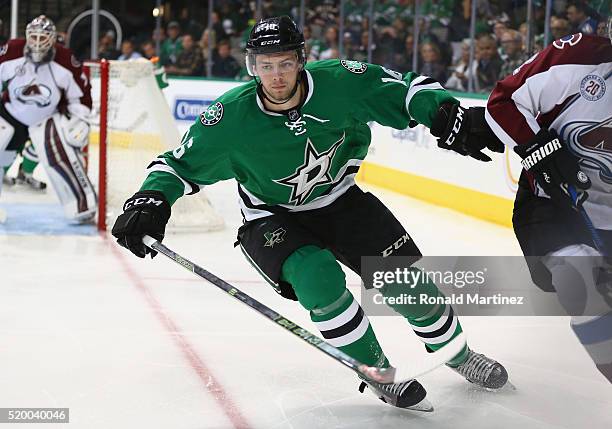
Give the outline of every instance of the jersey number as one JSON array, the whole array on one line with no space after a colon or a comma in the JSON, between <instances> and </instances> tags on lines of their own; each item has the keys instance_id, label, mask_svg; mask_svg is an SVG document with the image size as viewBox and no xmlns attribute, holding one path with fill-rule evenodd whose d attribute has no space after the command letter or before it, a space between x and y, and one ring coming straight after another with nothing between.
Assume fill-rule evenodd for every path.
<instances>
[{"instance_id":1,"label":"jersey number","mask_svg":"<svg viewBox=\"0 0 612 429\"><path fill-rule=\"evenodd\" d=\"M405 86L409 86L402 79L402 74L398 72L382 67L382 70L388 75L393 77L391 78L381 78L382 82L387 83L387 82L392 83L396 83L401 84Z\"/></svg>"},{"instance_id":2,"label":"jersey number","mask_svg":"<svg viewBox=\"0 0 612 429\"><path fill-rule=\"evenodd\" d=\"M600 85L596 82L591 80L585 90L587 92L591 95L594 96L598 93L600 89Z\"/></svg>"},{"instance_id":3,"label":"jersey number","mask_svg":"<svg viewBox=\"0 0 612 429\"><path fill-rule=\"evenodd\" d=\"M173 151L173 155L175 159L179 159L185 154L186 150L186 149L190 148L193 144L193 137L190 137L187 141L183 143L175 149Z\"/></svg>"}]
</instances>

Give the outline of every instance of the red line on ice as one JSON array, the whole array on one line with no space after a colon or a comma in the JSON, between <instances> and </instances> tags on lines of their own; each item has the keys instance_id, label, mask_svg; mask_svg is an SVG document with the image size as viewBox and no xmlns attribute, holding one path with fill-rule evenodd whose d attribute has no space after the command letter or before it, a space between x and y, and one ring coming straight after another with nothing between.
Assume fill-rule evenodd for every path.
<instances>
[{"instance_id":1,"label":"red line on ice","mask_svg":"<svg viewBox=\"0 0 612 429\"><path fill-rule=\"evenodd\" d=\"M123 255L112 241L106 240L113 254L119 261L122 267L136 288L141 292L159 320L170 335L204 385L205 389L213 396L219 406L235 428L250 428L251 426L217 379L185 337L180 329L163 308L139 276L133 270L129 265Z\"/></svg>"}]
</instances>

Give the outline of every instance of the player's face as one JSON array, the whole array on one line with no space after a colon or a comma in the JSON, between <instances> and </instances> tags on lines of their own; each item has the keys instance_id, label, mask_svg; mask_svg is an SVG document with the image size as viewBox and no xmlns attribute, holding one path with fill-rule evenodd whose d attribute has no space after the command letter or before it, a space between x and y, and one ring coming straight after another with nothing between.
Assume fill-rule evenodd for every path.
<instances>
[{"instance_id":1,"label":"player's face","mask_svg":"<svg viewBox=\"0 0 612 429\"><path fill-rule=\"evenodd\" d=\"M256 56L256 71L267 94L277 100L284 100L289 97L296 83L299 71L299 64L296 52L288 52L267 55L263 54Z\"/></svg>"}]
</instances>

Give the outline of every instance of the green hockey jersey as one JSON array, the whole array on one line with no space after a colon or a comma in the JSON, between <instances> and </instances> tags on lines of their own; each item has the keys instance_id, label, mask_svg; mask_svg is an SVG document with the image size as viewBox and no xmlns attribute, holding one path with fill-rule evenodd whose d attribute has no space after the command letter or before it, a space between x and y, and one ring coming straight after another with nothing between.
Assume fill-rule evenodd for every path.
<instances>
[{"instance_id":1,"label":"green hockey jersey","mask_svg":"<svg viewBox=\"0 0 612 429\"><path fill-rule=\"evenodd\" d=\"M232 178L237 180L242 212L247 221L282 211L302 211L323 207L333 202L354 184L354 179L371 142L369 122L404 130L413 121L430 126L442 102L458 102L433 79L410 72L404 75L377 65L345 60L327 60L307 64L303 76L307 83L307 95L302 105L285 113L278 113L267 110L258 95L255 80L230 90L210 105L184 136L180 147L161 155L148 167L148 175L141 189L162 191L172 205L180 196L197 192L201 186Z\"/></svg>"}]
</instances>

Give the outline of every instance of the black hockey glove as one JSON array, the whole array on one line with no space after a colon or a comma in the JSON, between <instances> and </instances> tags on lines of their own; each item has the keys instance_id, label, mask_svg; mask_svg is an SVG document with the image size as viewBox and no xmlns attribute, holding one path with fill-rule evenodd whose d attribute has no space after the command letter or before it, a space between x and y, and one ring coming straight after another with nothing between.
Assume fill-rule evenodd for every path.
<instances>
[{"instance_id":1,"label":"black hockey glove","mask_svg":"<svg viewBox=\"0 0 612 429\"><path fill-rule=\"evenodd\" d=\"M159 241L163 240L165 232L165 228L171 213L170 205L163 194L158 191L140 191L135 194L124 203L124 212L117 219L112 229L112 235L116 237L119 244L129 250L137 256L143 258L149 253L152 258L158 253L146 247L142 242L143 235L149 235Z\"/></svg>"},{"instance_id":2,"label":"black hockey glove","mask_svg":"<svg viewBox=\"0 0 612 429\"><path fill-rule=\"evenodd\" d=\"M522 164L525 170L531 172L539 185L554 202L565 207L569 204L573 206L582 204L589 195L584 191L591 186L590 179L580 168L578 159L570 152L554 130L541 129L532 140L526 144L515 146L514 150L522 159ZM570 195L569 186L574 186L578 192L576 202Z\"/></svg>"},{"instance_id":3,"label":"black hockey glove","mask_svg":"<svg viewBox=\"0 0 612 429\"><path fill-rule=\"evenodd\" d=\"M431 134L438 138L438 147L456 152L464 156L469 156L478 160L488 162L492 159L481 151L486 148L495 152L503 153L505 148L503 144L490 129L484 118L485 107L473 107L466 109L457 104L445 103L441 105L430 129Z\"/></svg>"}]
</instances>

